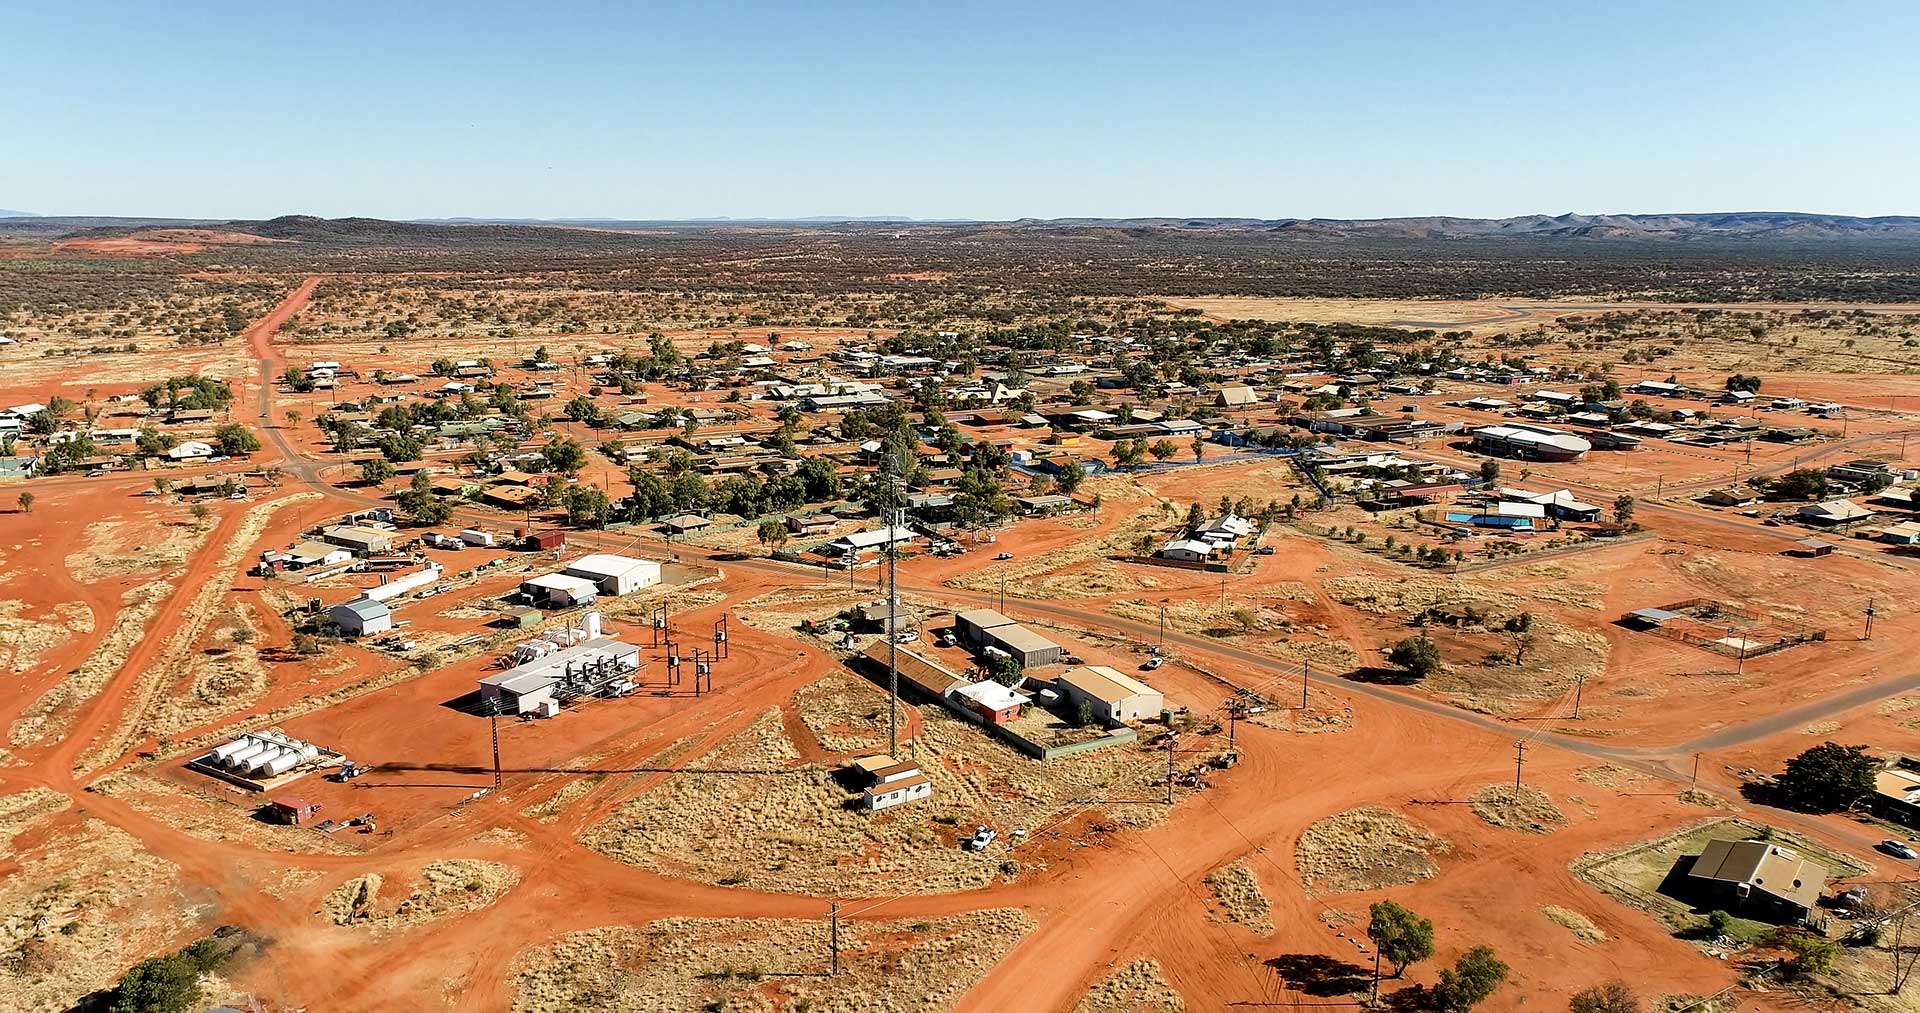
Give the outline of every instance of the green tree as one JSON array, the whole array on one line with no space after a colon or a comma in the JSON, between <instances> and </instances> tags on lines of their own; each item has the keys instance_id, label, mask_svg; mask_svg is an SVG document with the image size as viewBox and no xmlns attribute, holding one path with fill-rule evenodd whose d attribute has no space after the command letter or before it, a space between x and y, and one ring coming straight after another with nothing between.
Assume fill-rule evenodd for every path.
<instances>
[{"instance_id":1,"label":"green tree","mask_svg":"<svg viewBox=\"0 0 1920 1013\"><path fill-rule=\"evenodd\" d=\"M259 451L262 445L257 437L244 426L238 423L228 423L217 427L213 432L213 436L223 453L234 456L248 454Z\"/></svg>"},{"instance_id":2,"label":"green tree","mask_svg":"<svg viewBox=\"0 0 1920 1013\"><path fill-rule=\"evenodd\" d=\"M1170 459L1178 453L1177 446L1170 440L1162 439L1156 441L1147 448L1148 452L1157 460L1163 462Z\"/></svg>"},{"instance_id":3,"label":"green tree","mask_svg":"<svg viewBox=\"0 0 1920 1013\"><path fill-rule=\"evenodd\" d=\"M435 493L432 488L430 479L426 472L422 471L415 474L408 488L395 499L401 511L416 523L423 525L435 525L443 523L451 517L454 507Z\"/></svg>"},{"instance_id":4,"label":"green tree","mask_svg":"<svg viewBox=\"0 0 1920 1013\"><path fill-rule=\"evenodd\" d=\"M151 426L141 427L136 439L135 446L139 455L145 457L159 456L177 445L177 439L171 434L163 432Z\"/></svg>"},{"instance_id":5,"label":"green tree","mask_svg":"<svg viewBox=\"0 0 1920 1013\"><path fill-rule=\"evenodd\" d=\"M584 468L587 462L586 452L579 442L567 437L559 437L549 442L541 451L543 457L549 469L571 476Z\"/></svg>"},{"instance_id":6,"label":"green tree","mask_svg":"<svg viewBox=\"0 0 1920 1013\"><path fill-rule=\"evenodd\" d=\"M629 469L629 478L634 490L628 501L631 515L636 518L650 519L664 515L674 508L673 495L666 482L657 475L637 468Z\"/></svg>"},{"instance_id":7,"label":"green tree","mask_svg":"<svg viewBox=\"0 0 1920 1013\"><path fill-rule=\"evenodd\" d=\"M1382 900L1371 905L1368 933L1380 956L1392 965L1392 977L1399 978L1411 964L1431 958L1434 951L1433 922L1390 900Z\"/></svg>"},{"instance_id":8,"label":"green tree","mask_svg":"<svg viewBox=\"0 0 1920 1013\"><path fill-rule=\"evenodd\" d=\"M1087 470L1079 463L1075 462L1067 465L1058 472L1055 477L1055 482L1061 493L1071 496L1087 477Z\"/></svg>"},{"instance_id":9,"label":"green tree","mask_svg":"<svg viewBox=\"0 0 1920 1013\"><path fill-rule=\"evenodd\" d=\"M1865 745L1842 746L1829 741L1808 749L1788 761L1776 784L1782 800L1797 807L1817 812L1831 812L1843 810L1874 791L1877 776L1884 766L1884 761L1868 754Z\"/></svg>"},{"instance_id":10,"label":"green tree","mask_svg":"<svg viewBox=\"0 0 1920 1013\"><path fill-rule=\"evenodd\" d=\"M1793 932L1783 940L1784 947L1792 955L1786 967L1791 977L1800 978L1830 971L1840 951L1839 945L1831 940L1804 932Z\"/></svg>"},{"instance_id":11,"label":"green tree","mask_svg":"<svg viewBox=\"0 0 1920 1013\"><path fill-rule=\"evenodd\" d=\"M1006 686L1011 687L1020 683L1024 675L1023 665L1010 655L996 652L987 655L982 663L990 678Z\"/></svg>"},{"instance_id":12,"label":"green tree","mask_svg":"<svg viewBox=\"0 0 1920 1013\"><path fill-rule=\"evenodd\" d=\"M1830 482L1825 472L1815 469L1798 469L1787 473L1774 480L1768 487L1768 492L1778 498L1797 500L1819 500L1827 498Z\"/></svg>"},{"instance_id":13,"label":"green tree","mask_svg":"<svg viewBox=\"0 0 1920 1013\"><path fill-rule=\"evenodd\" d=\"M610 510L610 501L605 492L595 485L583 484L564 488L557 497L566 511L570 522L576 526L587 527L603 524Z\"/></svg>"},{"instance_id":14,"label":"green tree","mask_svg":"<svg viewBox=\"0 0 1920 1013\"><path fill-rule=\"evenodd\" d=\"M1387 656L1389 661L1416 679L1424 679L1438 669L1442 660L1437 644L1423 635L1404 639L1392 645Z\"/></svg>"},{"instance_id":15,"label":"green tree","mask_svg":"<svg viewBox=\"0 0 1920 1013\"><path fill-rule=\"evenodd\" d=\"M212 514L211 508L206 503L195 503L190 507L189 512L198 525L204 526Z\"/></svg>"},{"instance_id":16,"label":"green tree","mask_svg":"<svg viewBox=\"0 0 1920 1013\"><path fill-rule=\"evenodd\" d=\"M1206 449L1205 440L1199 435L1195 435L1189 444L1189 448L1194 458L1196 464L1201 463L1204 457Z\"/></svg>"},{"instance_id":17,"label":"green tree","mask_svg":"<svg viewBox=\"0 0 1920 1013\"><path fill-rule=\"evenodd\" d=\"M781 520L769 518L759 523L756 530L756 536L759 542L767 547L770 555L777 553L782 545L787 541L789 534L785 523Z\"/></svg>"},{"instance_id":18,"label":"green tree","mask_svg":"<svg viewBox=\"0 0 1920 1013\"><path fill-rule=\"evenodd\" d=\"M17 500L20 511L26 513L30 514L36 498L34 493L30 491L23 491L18 495Z\"/></svg>"},{"instance_id":19,"label":"green tree","mask_svg":"<svg viewBox=\"0 0 1920 1013\"><path fill-rule=\"evenodd\" d=\"M396 432L381 437L377 445L383 456L388 462L401 463L420 460L424 451L424 445L411 435L403 432Z\"/></svg>"},{"instance_id":20,"label":"green tree","mask_svg":"<svg viewBox=\"0 0 1920 1013\"><path fill-rule=\"evenodd\" d=\"M1442 970L1433 994L1437 1008L1448 1013L1464 1013L1490 996L1507 977L1510 968L1497 957L1490 947L1480 945L1472 948L1458 958L1452 968Z\"/></svg>"},{"instance_id":21,"label":"green tree","mask_svg":"<svg viewBox=\"0 0 1920 1013\"><path fill-rule=\"evenodd\" d=\"M1481 462L1479 470L1480 476L1483 482L1490 485L1495 483L1499 480L1502 468L1500 461L1488 459Z\"/></svg>"},{"instance_id":22,"label":"green tree","mask_svg":"<svg viewBox=\"0 0 1920 1013\"><path fill-rule=\"evenodd\" d=\"M364 483L371 485L378 485L394 477L395 470L390 462L383 458L374 458L363 463L361 470L361 478Z\"/></svg>"},{"instance_id":23,"label":"green tree","mask_svg":"<svg viewBox=\"0 0 1920 1013\"><path fill-rule=\"evenodd\" d=\"M1638 997L1627 984L1617 979L1593 986L1576 993L1571 999L1569 1005L1570 1013L1641 1013L1642 1006Z\"/></svg>"},{"instance_id":24,"label":"green tree","mask_svg":"<svg viewBox=\"0 0 1920 1013\"><path fill-rule=\"evenodd\" d=\"M199 982L200 968L189 956L178 953L144 960L126 972L115 986L110 1013L188 1013L198 1010L202 994Z\"/></svg>"},{"instance_id":25,"label":"green tree","mask_svg":"<svg viewBox=\"0 0 1920 1013\"><path fill-rule=\"evenodd\" d=\"M1613 511L1616 523L1622 525L1630 523L1634 517L1636 502L1633 496L1624 493L1616 497L1613 504Z\"/></svg>"}]
</instances>

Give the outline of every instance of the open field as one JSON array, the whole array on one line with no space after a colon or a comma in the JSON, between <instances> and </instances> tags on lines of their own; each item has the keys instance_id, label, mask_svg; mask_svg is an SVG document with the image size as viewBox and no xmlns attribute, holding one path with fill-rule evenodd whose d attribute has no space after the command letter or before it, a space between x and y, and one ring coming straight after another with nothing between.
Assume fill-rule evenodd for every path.
<instances>
[{"instance_id":1,"label":"open field","mask_svg":"<svg viewBox=\"0 0 1920 1013\"><path fill-rule=\"evenodd\" d=\"M902 1009L897 996L912 996L915 1009L950 1010L969 985L1027 932L1032 924L1019 910L988 910L925 922L853 922L841 928L841 974L827 978L828 938L822 921L678 918L653 922L643 927L609 927L574 933L551 944L527 949L515 959L514 1013L555 1013L587 1007L615 1011L771 1008L854 1012Z\"/></svg>"},{"instance_id":2,"label":"open field","mask_svg":"<svg viewBox=\"0 0 1920 1013\"><path fill-rule=\"evenodd\" d=\"M1653 889L1700 834L1767 827L1844 875L1873 883L1905 875L1875 843L1909 832L1879 821L1773 807L1763 789L1790 757L1825 740L1920 756L1916 555L1897 543L1920 430L1919 314L1905 255L1853 253L1824 264L1715 246L1552 246L1369 247L1371 271L1329 271L1315 244L1220 227L1203 242L1159 227L1065 238L1049 226L546 230L293 221L5 241L0 283L0 412L44 471L0 477L0 666L18 683L0 710L2 1008L64 1011L135 964L232 924L272 943L274 957L209 975L209 999L296 1009L1165 1011L1334 1002L1369 985L1368 905L1388 898L1435 922L1436 955L1383 989L1404 1004L1471 945L1490 945L1513 970L1484 1009L1558 1009L1580 987L1621 976L1649 997L1730 993L1737 1008L1786 1013L1809 993L1738 988L1739 963L1677 934L1704 917ZM992 671L1038 703L993 714L1008 730L1052 746L1097 735L1056 682L1078 665L1112 665L1161 695L1127 717L1139 741L1039 762L918 693L900 705L900 754L928 777L930 797L866 814L844 761L886 748L887 694L846 662L882 634L831 623L883 595L889 456L909 502L897 590L920 626L908 649L972 680ZM618 595L596 584L600 633L638 647L632 693L561 698L552 716L487 715L477 683L506 671L510 650L587 621L572 601L528 612L522 585L605 552L661 564L662 582ZM1533 397L1673 377L1695 395L1620 394L1621 410L1683 434L1560 461L1498 456L1471 431L1524 419L1573 426ZM361 776L299 771L260 794L184 766L235 735L272 729L350 755ZM935 638L953 612L994 607L1073 658L1025 664ZM1494 509L1517 489L1592 506L1599 516L1484 532L1435 513ZM1865 996L1882 943L1815 983L1823 1002L1895 1010ZM711 684L668 683L665 640L714 652ZM392 628L348 637L328 610L382 594ZM1348 419L1433 422L1444 433L1401 441L1340 430ZM1869 516L1828 528L1798 517L1801 507L1845 498ZM1837 401L1833 409L1722 402L1735 378L1771 398ZM1827 476L1819 495L1778 491L1796 469ZM1734 419L1782 436L1699 440ZM1430 670L1394 660L1407 639L1434 646ZM305 803L303 825L268 822L266 802ZM1681 612L1658 632L1622 617L1670 605ZM1701 501L1729 484L1754 490L1751 507ZM829 978L830 913L838 902L841 968ZM1453 486L1411 506L1395 490Z\"/></svg>"}]
</instances>

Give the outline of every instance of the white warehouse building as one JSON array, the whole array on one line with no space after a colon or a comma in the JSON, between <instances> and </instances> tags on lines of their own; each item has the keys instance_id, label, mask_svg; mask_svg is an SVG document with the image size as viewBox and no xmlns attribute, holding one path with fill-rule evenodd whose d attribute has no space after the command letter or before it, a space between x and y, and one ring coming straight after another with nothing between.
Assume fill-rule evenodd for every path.
<instances>
[{"instance_id":1,"label":"white warehouse building","mask_svg":"<svg viewBox=\"0 0 1920 1013\"><path fill-rule=\"evenodd\" d=\"M593 581L598 587L599 593L610 596L619 596L661 583L662 568L659 561L600 553L587 555L565 567L561 572L566 575Z\"/></svg>"},{"instance_id":2,"label":"white warehouse building","mask_svg":"<svg viewBox=\"0 0 1920 1013\"><path fill-rule=\"evenodd\" d=\"M364 597L336 605L328 610L328 616L345 636L356 637L383 633L392 629L392 610L383 602Z\"/></svg>"}]
</instances>

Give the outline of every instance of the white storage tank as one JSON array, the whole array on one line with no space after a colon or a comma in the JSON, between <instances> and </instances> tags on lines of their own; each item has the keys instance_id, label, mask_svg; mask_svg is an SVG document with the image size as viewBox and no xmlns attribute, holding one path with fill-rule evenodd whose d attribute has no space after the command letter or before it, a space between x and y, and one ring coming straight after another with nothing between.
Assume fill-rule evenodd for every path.
<instances>
[{"instance_id":1,"label":"white storage tank","mask_svg":"<svg viewBox=\"0 0 1920 1013\"><path fill-rule=\"evenodd\" d=\"M299 764L304 759L296 752L284 752L266 764L261 772L269 776L277 776L286 772Z\"/></svg>"},{"instance_id":2,"label":"white storage tank","mask_svg":"<svg viewBox=\"0 0 1920 1013\"><path fill-rule=\"evenodd\" d=\"M249 740L242 749L229 754L225 759L225 763L231 768L238 768L243 766L252 758L270 748L266 744L256 740Z\"/></svg>"},{"instance_id":3,"label":"white storage tank","mask_svg":"<svg viewBox=\"0 0 1920 1013\"><path fill-rule=\"evenodd\" d=\"M248 739L243 737L225 743L214 748L211 754L215 762L223 763L236 753L246 748L253 743Z\"/></svg>"}]
</instances>

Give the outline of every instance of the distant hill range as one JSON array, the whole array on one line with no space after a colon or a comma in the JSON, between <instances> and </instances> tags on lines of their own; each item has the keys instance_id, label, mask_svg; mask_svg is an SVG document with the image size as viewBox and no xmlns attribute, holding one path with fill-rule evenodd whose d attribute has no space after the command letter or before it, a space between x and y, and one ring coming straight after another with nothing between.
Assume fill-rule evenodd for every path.
<instances>
[{"instance_id":1,"label":"distant hill range","mask_svg":"<svg viewBox=\"0 0 1920 1013\"><path fill-rule=\"evenodd\" d=\"M208 227L276 239L331 245L385 245L438 244L483 238L498 242L552 240L556 231L572 233L567 242L593 242L579 233L599 233L605 242L617 242L611 234L674 231L920 231L953 230L977 236L1005 233L1131 236L1209 234L1318 243L1349 241L1429 242L1516 239L1539 241L1920 241L1920 216L1860 217L1790 212L1755 212L1526 216L1494 219L1435 217L1371 219L1262 219L1215 217L1022 219L1010 221L922 220L889 216L670 220L464 218L399 221L356 217L333 219L295 215L259 221L61 216L8 217L0 211L0 235L101 238L136 235L144 231Z\"/></svg>"},{"instance_id":2,"label":"distant hill range","mask_svg":"<svg viewBox=\"0 0 1920 1013\"><path fill-rule=\"evenodd\" d=\"M1040 227L1146 228L1188 231L1260 232L1313 239L1373 239L1428 240L1507 238L1628 239L1766 238L1799 239L1838 238L1920 238L1920 216L1859 217L1788 212L1699 213L1592 215L1531 215L1494 219L1443 217L1418 217L1375 219L1293 219L1265 220L1234 218L1026 219L1011 224Z\"/></svg>"}]
</instances>

